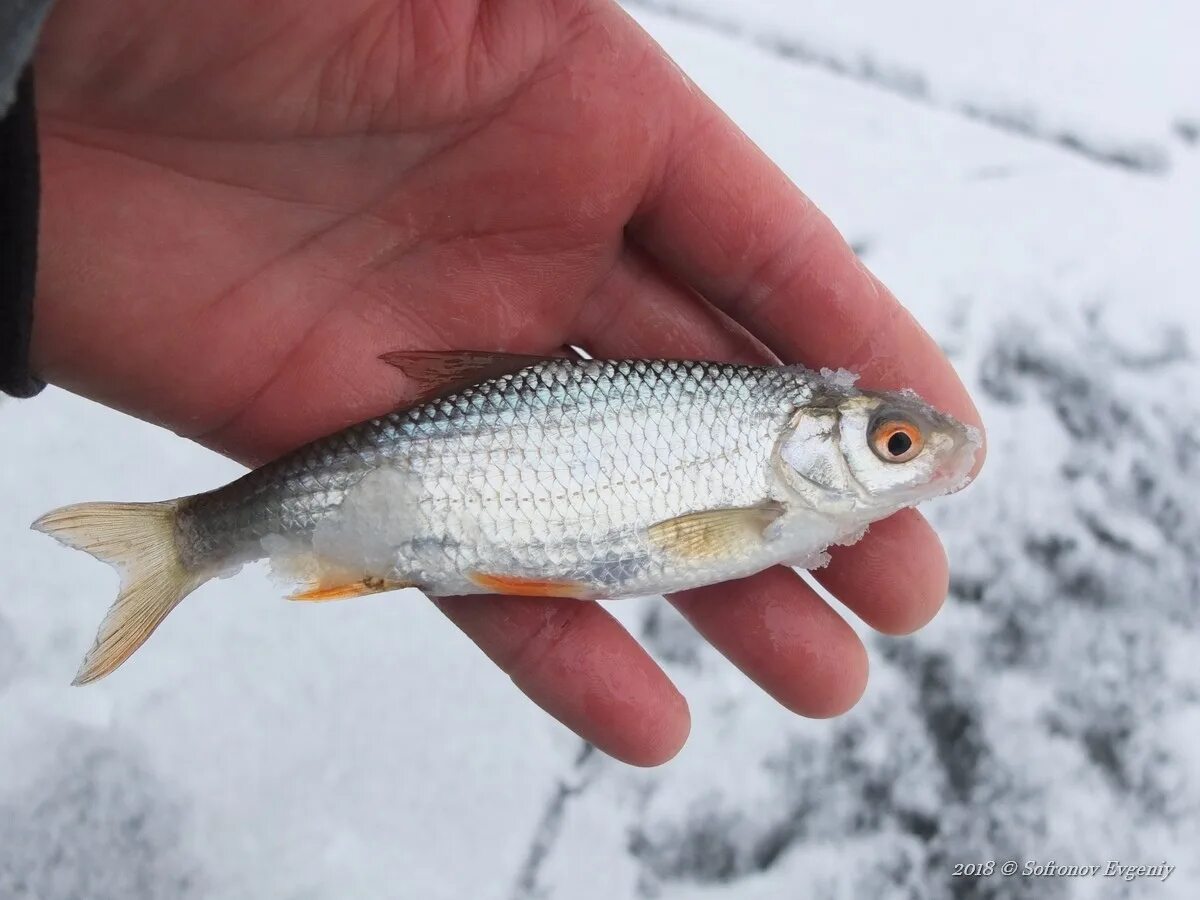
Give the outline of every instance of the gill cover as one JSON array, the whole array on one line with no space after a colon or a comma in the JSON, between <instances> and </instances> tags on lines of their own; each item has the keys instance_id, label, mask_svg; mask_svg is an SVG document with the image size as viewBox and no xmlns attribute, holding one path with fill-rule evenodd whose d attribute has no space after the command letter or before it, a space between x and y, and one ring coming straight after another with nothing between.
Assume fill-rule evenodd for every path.
<instances>
[{"instance_id":1,"label":"gill cover","mask_svg":"<svg viewBox=\"0 0 1200 900\"><path fill-rule=\"evenodd\" d=\"M807 500L828 503L832 498L844 497L847 502L852 502L856 492L851 474L848 469L840 447L840 413L837 408L807 407L798 410L793 416L779 444L776 459L780 474L791 489Z\"/></svg>"}]
</instances>

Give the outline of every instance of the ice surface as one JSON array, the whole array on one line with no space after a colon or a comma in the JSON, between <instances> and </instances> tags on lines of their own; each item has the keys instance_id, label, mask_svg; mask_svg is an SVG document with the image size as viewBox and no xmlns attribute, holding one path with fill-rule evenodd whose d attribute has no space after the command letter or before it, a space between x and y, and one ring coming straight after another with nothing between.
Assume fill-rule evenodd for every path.
<instances>
[{"instance_id":1,"label":"ice surface","mask_svg":"<svg viewBox=\"0 0 1200 900\"><path fill-rule=\"evenodd\" d=\"M1114 1L1082 7L1074 0L978 0L960 5L942 0L911 0L902 4L883 0L810 0L803 5L781 0L629 0L631 10L661 10L737 37L764 52L859 81L918 104L950 111L998 129L1112 166L1147 172L1166 171L1200 139L1200 98L1193 41L1182 36L1200 34L1200 8L1190 0L1168 0L1148 5Z\"/></svg>"},{"instance_id":2,"label":"ice surface","mask_svg":"<svg viewBox=\"0 0 1200 900\"><path fill-rule=\"evenodd\" d=\"M0 897L18 880L47 900L69 897L188 897L163 886L186 881L198 897L392 897L394 885L419 885L422 898L490 897L497 883L513 879L557 773L567 768L574 749L564 730L534 707L416 591L318 605L284 603L277 588L252 566L235 579L210 582L174 611L148 644L115 675L83 691L68 683L117 587L109 568L27 529L44 508L101 496L146 501L196 492L236 477L239 467L166 433L51 388L35 401L4 405L8 460L0 472L0 496L7 498L0 524L0 552L9 581L0 613ZM61 856L72 869L55 874L53 860ZM469 847L473 866L461 865L463 847Z\"/></svg>"},{"instance_id":3,"label":"ice surface","mask_svg":"<svg viewBox=\"0 0 1200 900\"><path fill-rule=\"evenodd\" d=\"M741 36L637 8L635 12L687 71L833 216L867 261L943 344L976 394L989 427L989 465L965 494L927 506L949 548L953 597L934 624L911 638L871 638L872 680L861 706L838 721L801 721L765 698L665 605L648 599L611 608L652 647L692 703L693 736L680 758L658 771L632 771L586 750L532 706L413 591L316 606L278 602L278 590L255 571L201 588L118 674L86 691L66 686L116 588L108 569L25 529L46 508L87 499L159 499L206 489L237 474L236 467L162 432L57 392L0 407L8 441L0 481L0 561L8 578L0 624L0 897L19 882L44 897L160 896L330 898L660 898L923 897L1195 897L1200 888L1196 841L1200 826L1200 315L1193 270L1200 239L1200 148L1171 123L1196 120L1195 4L951 4L704 3L704 11L736 27ZM1076 864L1116 860L1181 866L1166 884L1075 879L950 881L951 863L1012 857ZM1064 129L1109 149L1157 148L1166 166L1113 165L1036 136ZM1026 136L961 114L975 96L1025 111L1041 132ZM927 103L871 78L834 72L838 58L865 72L908 72L927 84ZM763 26L822 52L788 56L747 37Z\"/></svg>"}]
</instances>

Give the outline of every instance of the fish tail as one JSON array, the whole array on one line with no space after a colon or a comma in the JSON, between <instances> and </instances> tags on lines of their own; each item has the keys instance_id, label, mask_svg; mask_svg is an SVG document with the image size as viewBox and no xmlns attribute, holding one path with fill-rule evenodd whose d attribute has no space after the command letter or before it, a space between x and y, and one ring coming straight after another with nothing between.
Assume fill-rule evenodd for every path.
<instances>
[{"instance_id":1,"label":"fish tail","mask_svg":"<svg viewBox=\"0 0 1200 900\"><path fill-rule=\"evenodd\" d=\"M150 503L85 503L63 507L49 512L33 523L32 528L48 534L69 547L82 550L114 567L121 576L120 593L100 625L95 641L72 683L81 686L111 673L140 647L176 605L209 577L191 569L184 563L176 537L175 523L180 500Z\"/></svg>"}]
</instances>

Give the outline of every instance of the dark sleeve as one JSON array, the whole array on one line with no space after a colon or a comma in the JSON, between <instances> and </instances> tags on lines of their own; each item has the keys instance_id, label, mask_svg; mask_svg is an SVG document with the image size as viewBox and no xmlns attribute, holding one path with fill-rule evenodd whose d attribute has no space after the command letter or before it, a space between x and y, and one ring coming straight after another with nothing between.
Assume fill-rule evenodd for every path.
<instances>
[{"instance_id":1,"label":"dark sleeve","mask_svg":"<svg viewBox=\"0 0 1200 900\"><path fill-rule=\"evenodd\" d=\"M30 62L41 27L53 0L0 0L0 391L22 398L37 394L44 385L31 373L29 358L37 257L39 195L39 174L34 105L33 75Z\"/></svg>"},{"instance_id":2,"label":"dark sleeve","mask_svg":"<svg viewBox=\"0 0 1200 900\"><path fill-rule=\"evenodd\" d=\"M39 176L32 68L27 65L17 84L14 101L0 121L0 390L17 397L31 397L45 386L30 371L30 351L37 256L39 193Z\"/></svg>"}]
</instances>

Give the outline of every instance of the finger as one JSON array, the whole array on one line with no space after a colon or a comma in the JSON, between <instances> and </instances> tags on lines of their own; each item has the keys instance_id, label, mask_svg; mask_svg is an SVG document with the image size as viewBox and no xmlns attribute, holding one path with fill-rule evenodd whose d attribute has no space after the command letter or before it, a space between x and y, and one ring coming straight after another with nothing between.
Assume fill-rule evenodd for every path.
<instances>
[{"instance_id":1,"label":"finger","mask_svg":"<svg viewBox=\"0 0 1200 900\"><path fill-rule=\"evenodd\" d=\"M868 662L865 648L853 629L791 569L775 567L748 578L674 594L671 600L695 628L742 671L787 709L809 717L833 717L850 709L861 697L867 682Z\"/></svg>"},{"instance_id":2,"label":"finger","mask_svg":"<svg viewBox=\"0 0 1200 900\"><path fill-rule=\"evenodd\" d=\"M675 279L644 251L636 246L627 246L620 254L607 274L596 286L572 328L568 340L600 356L638 358L672 358L723 361L750 364L773 364L779 361L765 345L746 330Z\"/></svg>"},{"instance_id":3,"label":"finger","mask_svg":"<svg viewBox=\"0 0 1200 900\"><path fill-rule=\"evenodd\" d=\"M774 357L735 323L676 282L640 250L627 250L594 295L585 325L594 330L587 342L600 355L633 356L679 355L753 362L770 362ZM863 540L849 547L830 548L831 564L813 573L836 596L867 623L887 633L906 633L926 623L939 609L946 595L946 556L935 533L920 514L911 510L874 525Z\"/></svg>"},{"instance_id":4,"label":"finger","mask_svg":"<svg viewBox=\"0 0 1200 900\"><path fill-rule=\"evenodd\" d=\"M897 635L911 633L928 623L940 609L947 595L949 578L947 560L939 538L925 519L914 510L908 509L873 524L866 538L852 546L830 548L831 561L827 567L812 571L817 580L871 626L884 633Z\"/></svg>"},{"instance_id":5,"label":"finger","mask_svg":"<svg viewBox=\"0 0 1200 900\"><path fill-rule=\"evenodd\" d=\"M690 716L686 701L656 663L610 614L595 603L569 599L484 596L440 598L435 604L499 666L529 698L571 730L615 758L634 765L655 766L672 758L684 744L690 729Z\"/></svg>"},{"instance_id":6,"label":"finger","mask_svg":"<svg viewBox=\"0 0 1200 900\"><path fill-rule=\"evenodd\" d=\"M682 281L690 285L764 341L782 360L814 366L846 367L862 374L864 384L876 388L913 388L934 406L976 426L980 418L962 383L936 344L877 279L864 267L831 223L720 110L672 71L663 75L669 105L681 120L661 161L660 169L629 229L636 239Z\"/></svg>"}]
</instances>

